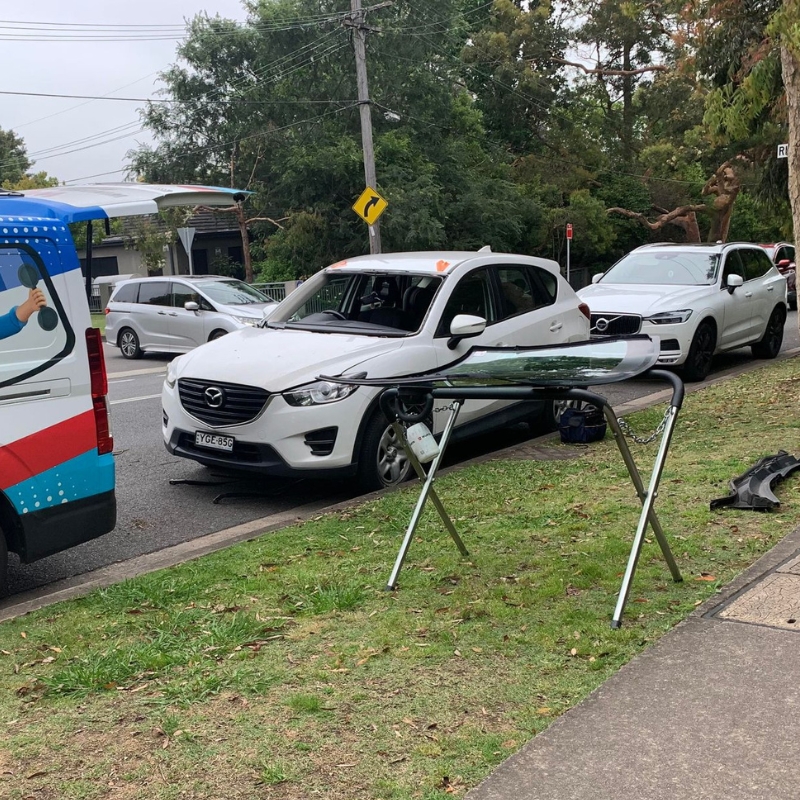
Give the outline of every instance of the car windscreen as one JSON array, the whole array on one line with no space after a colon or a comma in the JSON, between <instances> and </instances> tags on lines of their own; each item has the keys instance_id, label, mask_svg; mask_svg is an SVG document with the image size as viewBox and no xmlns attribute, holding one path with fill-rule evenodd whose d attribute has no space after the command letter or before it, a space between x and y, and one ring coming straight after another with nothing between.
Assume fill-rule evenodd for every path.
<instances>
[{"instance_id":1,"label":"car windscreen","mask_svg":"<svg viewBox=\"0 0 800 800\"><path fill-rule=\"evenodd\" d=\"M694 285L710 285L715 282L719 265L719 254L699 251L661 251L654 249L648 251L632 253L620 260L603 277L599 283L616 284Z\"/></svg>"},{"instance_id":2,"label":"car windscreen","mask_svg":"<svg viewBox=\"0 0 800 800\"><path fill-rule=\"evenodd\" d=\"M307 284L307 288L298 290L284 303L277 316L271 317L267 325L271 327L283 327L367 335L405 335L415 332L421 327L441 280L438 276L375 272L349 273L332 271L321 274Z\"/></svg>"},{"instance_id":3,"label":"car windscreen","mask_svg":"<svg viewBox=\"0 0 800 800\"><path fill-rule=\"evenodd\" d=\"M257 303L270 303L275 301L242 281L232 279L220 281L203 281L196 284L197 288L213 300L223 305L243 305Z\"/></svg>"}]
</instances>

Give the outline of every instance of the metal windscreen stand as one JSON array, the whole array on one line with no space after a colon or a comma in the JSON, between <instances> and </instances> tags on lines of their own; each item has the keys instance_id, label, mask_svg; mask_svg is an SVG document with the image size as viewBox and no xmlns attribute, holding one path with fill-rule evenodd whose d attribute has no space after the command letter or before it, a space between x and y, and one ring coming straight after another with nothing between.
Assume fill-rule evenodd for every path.
<instances>
[{"instance_id":1,"label":"metal windscreen stand","mask_svg":"<svg viewBox=\"0 0 800 800\"><path fill-rule=\"evenodd\" d=\"M427 390L428 413L434 398L453 400L452 409L439 442L440 449L426 473L407 442L405 430L399 420L411 418L398 411L400 392L395 388L385 390L381 398L381 408L392 422L396 434L423 485L386 588L390 590L396 589L398 576L404 562L427 499L431 498L445 526L462 554L466 556L468 552L433 487L437 472L443 458L462 404L469 399L506 399L510 400L557 399L578 400L602 409L632 481L642 508L611 623L612 629L621 627L623 614L649 522L674 580L680 582L682 578L654 508L654 503L676 421L684 396L683 384L673 373L652 369L648 375L671 382L673 392L649 483L645 486L613 409L603 397L584 389L505 386L432 388ZM417 414L412 421L420 420L423 415Z\"/></svg>"}]
</instances>

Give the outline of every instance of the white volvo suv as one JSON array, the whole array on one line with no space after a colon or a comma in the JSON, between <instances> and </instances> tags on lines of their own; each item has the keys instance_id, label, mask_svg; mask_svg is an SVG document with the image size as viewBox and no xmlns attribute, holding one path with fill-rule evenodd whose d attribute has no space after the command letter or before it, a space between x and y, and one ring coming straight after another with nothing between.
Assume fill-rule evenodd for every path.
<instances>
[{"instance_id":1,"label":"white volvo suv","mask_svg":"<svg viewBox=\"0 0 800 800\"><path fill-rule=\"evenodd\" d=\"M681 367L685 380L702 381L709 374L714 354L749 345L756 358L775 358L780 352L787 313L787 282L760 246L746 243L682 244L663 243L642 246L626 255L606 272L594 276L592 285L581 289L577 295L591 307L592 338L637 334L641 333L660 338L659 365Z\"/></svg>"},{"instance_id":2,"label":"white volvo suv","mask_svg":"<svg viewBox=\"0 0 800 800\"><path fill-rule=\"evenodd\" d=\"M436 368L457 360L473 346L536 346L588 340L589 312L560 274L557 262L533 257L492 253L486 249L478 252L418 252L357 257L323 269L288 296L259 327L243 329L204 345L171 362L163 390L163 435L168 452L208 465L255 471L266 474L318 477L356 477L364 490L397 484L409 474L409 465L378 405L379 388L335 384L319 379L319 375L357 375L371 378L396 377ZM455 433L462 436L523 420L542 419L553 426L553 403L526 404L472 400L463 406ZM444 414L440 408L431 421L436 433L444 424Z\"/></svg>"}]
</instances>

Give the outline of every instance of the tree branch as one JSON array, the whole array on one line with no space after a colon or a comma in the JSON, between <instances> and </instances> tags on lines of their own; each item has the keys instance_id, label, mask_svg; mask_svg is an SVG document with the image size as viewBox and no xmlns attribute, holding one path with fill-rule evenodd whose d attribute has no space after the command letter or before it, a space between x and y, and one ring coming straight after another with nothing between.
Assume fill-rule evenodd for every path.
<instances>
[{"instance_id":1,"label":"tree branch","mask_svg":"<svg viewBox=\"0 0 800 800\"><path fill-rule=\"evenodd\" d=\"M590 68L580 63L560 58L552 57L551 61L581 69L584 73L605 76L633 76L653 72L666 72L670 69L665 65L654 65L642 67L634 69L617 69L601 67Z\"/></svg>"}]
</instances>

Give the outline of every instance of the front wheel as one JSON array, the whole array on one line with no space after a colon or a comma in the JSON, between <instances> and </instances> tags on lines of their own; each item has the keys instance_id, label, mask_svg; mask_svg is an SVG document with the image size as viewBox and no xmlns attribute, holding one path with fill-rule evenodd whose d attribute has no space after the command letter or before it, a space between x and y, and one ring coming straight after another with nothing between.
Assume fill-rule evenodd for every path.
<instances>
[{"instance_id":1,"label":"front wheel","mask_svg":"<svg viewBox=\"0 0 800 800\"><path fill-rule=\"evenodd\" d=\"M559 429L560 421L562 414L567 410L573 408L579 409L583 407L583 402L578 400L562 399L544 400L544 407L538 416L532 417L528 420L528 425L533 435L540 435L552 432Z\"/></svg>"},{"instance_id":2,"label":"front wheel","mask_svg":"<svg viewBox=\"0 0 800 800\"><path fill-rule=\"evenodd\" d=\"M1 529L0 531L0 598L4 598L8 596L10 588L9 584L8 567L8 553L6 539Z\"/></svg>"},{"instance_id":3,"label":"front wheel","mask_svg":"<svg viewBox=\"0 0 800 800\"><path fill-rule=\"evenodd\" d=\"M772 312L761 340L752 345L751 349L754 357L762 359L774 359L780 352L783 340L783 334L786 315L782 306L777 306Z\"/></svg>"},{"instance_id":4,"label":"front wheel","mask_svg":"<svg viewBox=\"0 0 800 800\"><path fill-rule=\"evenodd\" d=\"M357 479L361 491L367 492L398 485L408 478L412 469L402 445L398 440L393 427L379 410L371 416L366 426L359 454Z\"/></svg>"},{"instance_id":5,"label":"front wheel","mask_svg":"<svg viewBox=\"0 0 800 800\"><path fill-rule=\"evenodd\" d=\"M209 337L209 341L214 341L221 338L227 334L227 331L220 329L216 329L218 330L213 331Z\"/></svg>"},{"instance_id":6,"label":"front wheel","mask_svg":"<svg viewBox=\"0 0 800 800\"><path fill-rule=\"evenodd\" d=\"M683 378L689 382L699 382L705 380L710 371L714 352L716 345L716 333L713 325L706 320L698 326L692 341L686 361L683 368Z\"/></svg>"},{"instance_id":7,"label":"front wheel","mask_svg":"<svg viewBox=\"0 0 800 800\"><path fill-rule=\"evenodd\" d=\"M120 332L118 342L121 353L124 358L133 360L141 358L143 354L137 334L131 328L125 328Z\"/></svg>"}]
</instances>

